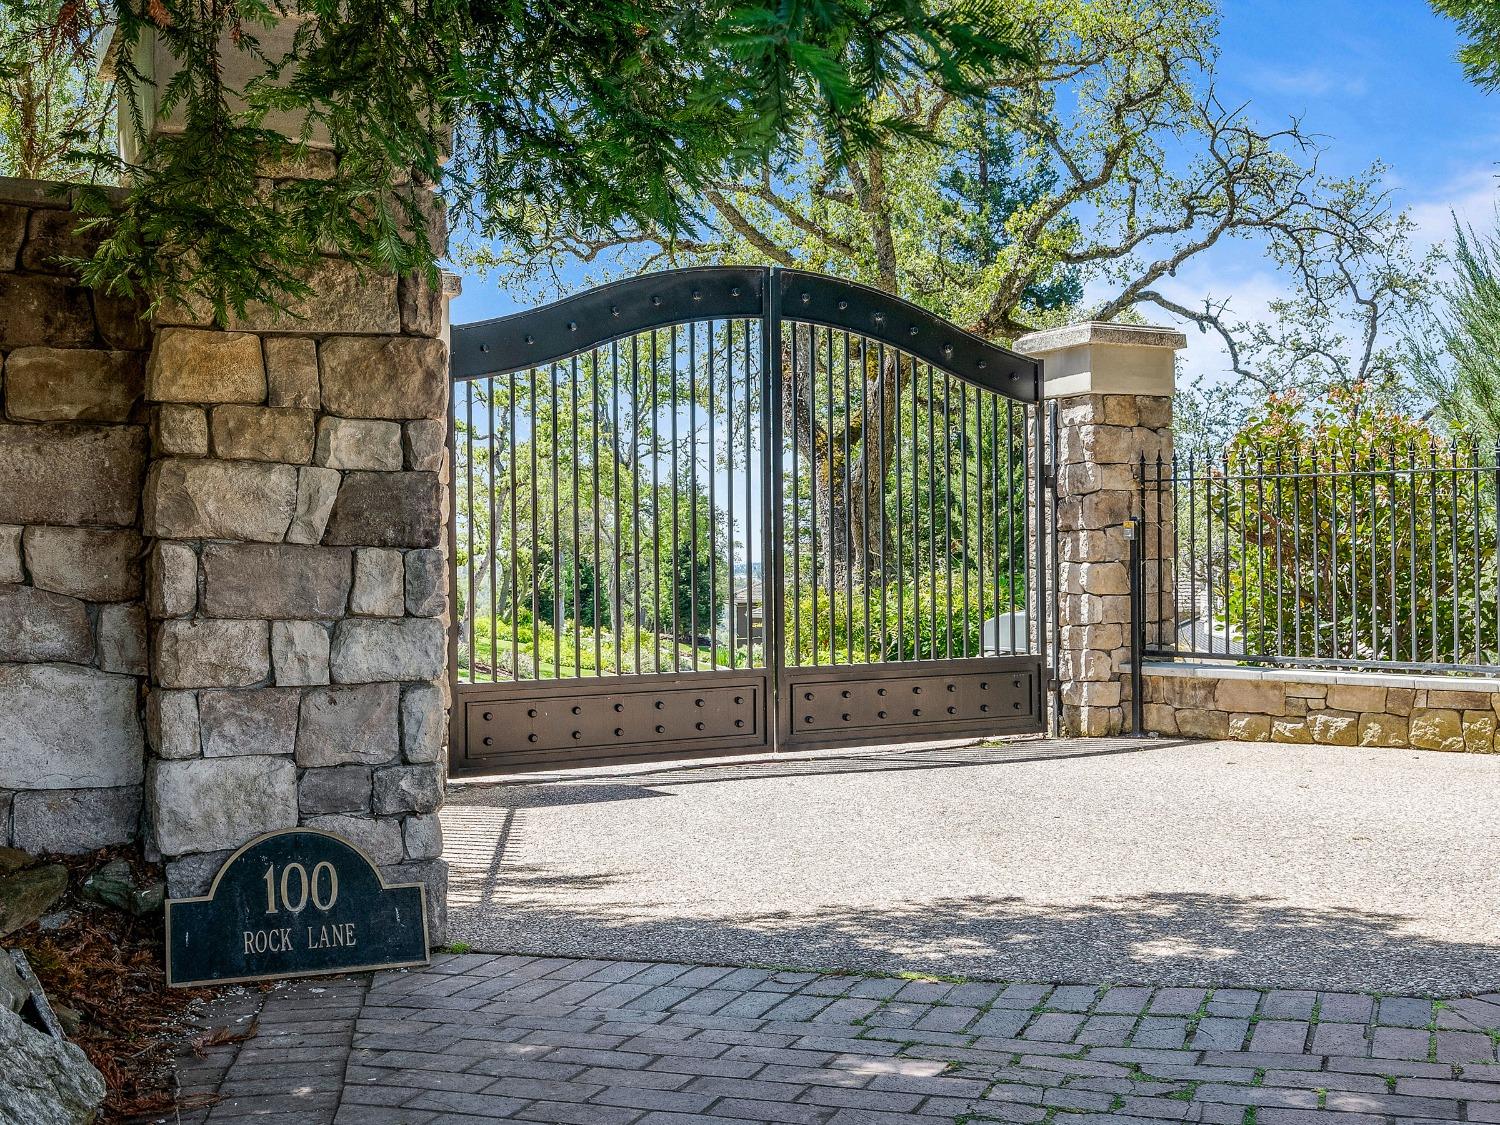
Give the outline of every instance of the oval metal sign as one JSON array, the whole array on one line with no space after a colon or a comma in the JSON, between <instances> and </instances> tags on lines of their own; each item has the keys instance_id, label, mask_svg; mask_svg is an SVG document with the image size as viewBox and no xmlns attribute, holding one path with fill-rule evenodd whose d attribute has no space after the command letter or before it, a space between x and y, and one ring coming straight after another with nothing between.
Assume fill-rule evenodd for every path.
<instances>
[{"instance_id":1,"label":"oval metal sign","mask_svg":"<svg viewBox=\"0 0 1500 1125\"><path fill-rule=\"evenodd\" d=\"M419 883L386 885L375 865L352 843L332 833L301 827L265 834L234 852L218 871L207 896L166 901L167 985L176 987L272 979L426 964L429 959L424 887Z\"/></svg>"}]
</instances>

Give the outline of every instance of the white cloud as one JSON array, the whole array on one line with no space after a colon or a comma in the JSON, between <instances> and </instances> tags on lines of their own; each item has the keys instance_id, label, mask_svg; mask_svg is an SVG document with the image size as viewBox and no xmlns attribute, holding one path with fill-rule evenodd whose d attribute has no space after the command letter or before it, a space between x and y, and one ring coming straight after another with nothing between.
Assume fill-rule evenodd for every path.
<instances>
[{"instance_id":1,"label":"white cloud","mask_svg":"<svg viewBox=\"0 0 1500 1125\"><path fill-rule=\"evenodd\" d=\"M1252 70L1246 77L1247 84L1257 89L1282 95L1318 98L1336 95L1358 97L1367 93L1367 83L1363 77L1329 68L1311 66L1298 69L1288 69L1273 67L1262 67Z\"/></svg>"},{"instance_id":2,"label":"white cloud","mask_svg":"<svg viewBox=\"0 0 1500 1125\"><path fill-rule=\"evenodd\" d=\"M1480 231L1493 230L1496 224L1496 205L1500 200L1500 183L1494 163L1487 163L1454 177L1440 187L1411 204L1409 213L1417 228L1414 239L1419 249L1424 250L1451 238L1454 217Z\"/></svg>"}]
</instances>

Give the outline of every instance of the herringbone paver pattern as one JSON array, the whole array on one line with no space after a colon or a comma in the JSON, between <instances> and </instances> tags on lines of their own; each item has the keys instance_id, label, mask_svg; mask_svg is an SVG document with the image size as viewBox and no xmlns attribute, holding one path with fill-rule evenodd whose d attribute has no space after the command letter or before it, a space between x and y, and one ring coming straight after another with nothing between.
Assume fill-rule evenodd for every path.
<instances>
[{"instance_id":1,"label":"herringbone paver pattern","mask_svg":"<svg viewBox=\"0 0 1500 1125\"><path fill-rule=\"evenodd\" d=\"M291 985L238 999L213 1017L247 1020L258 1003L259 1033L241 1045L185 1061L181 1075L187 1094L218 1092L224 1100L185 1121L353 1125L470 1125L497 1120L622 1125L741 1121L858 1125L929 1121L1093 1124L1097 1122L1201 1122L1224 1125L1367 1125L1461 1121L1500 1123L1500 994L1441 1001L1348 993L939 981L654 963L468 954L441 956L426 970Z\"/></svg>"}]
</instances>

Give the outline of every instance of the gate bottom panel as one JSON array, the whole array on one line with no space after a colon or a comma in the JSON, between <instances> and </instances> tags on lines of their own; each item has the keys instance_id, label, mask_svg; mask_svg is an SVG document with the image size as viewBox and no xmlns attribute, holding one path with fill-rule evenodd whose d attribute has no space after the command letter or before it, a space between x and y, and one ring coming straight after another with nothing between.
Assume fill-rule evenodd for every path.
<instances>
[{"instance_id":1,"label":"gate bottom panel","mask_svg":"<svg viewBox=\"0 0 1500 1125\"><path fill-rule=\"evenodd\" d=\"M585 679L540 683L459 684L455 690L455 767L461 769L522 769L546 765L585 765L607 760L698 755L770 749L768 677L764 670L754 670Z\"/></svg>"},{"instance_id":2,"label":"gate bottom panel","mask_svg":"<svg viewBox=\"0 0 1500 1125\"><path fill-rule=\"evenodd\" d=\"M780 749L802 749L1037 733L1044 733L1044 709L1042 705L1043 662L1039 657L1027 656L786 669L782 673L779 709Z\"/></svg>"}]
</instances>

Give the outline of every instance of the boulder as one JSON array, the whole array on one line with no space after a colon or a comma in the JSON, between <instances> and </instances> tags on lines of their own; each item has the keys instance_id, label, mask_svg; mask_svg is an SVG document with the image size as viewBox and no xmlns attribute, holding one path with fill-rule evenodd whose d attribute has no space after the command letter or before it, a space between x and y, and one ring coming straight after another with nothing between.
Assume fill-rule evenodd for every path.
<instances>
[{"instance_id":1,"label":"boulder","mask_svg":"<svg viewBox=\"0 0 1500 1125\"><path fill-rule=\"evenodd\" d=\"M211 418L211 430L215 455L220 458L301 464L311 461L314 447L314 414L312 410L297 408L274 408L240 405L225 405L214 408Z\"/></svg>"},{"instance_id":2,"label":"boulder","mask_svg":"<svg viewBox=\"0 0 1500 1125\"><path fill-rule=\"evenodd\" d=\"M22 550L21 545L24 528L17 526L0 526L0 583L19 583L24 581L25 573L22 564Z\"/></svg>"},{"instance_id":3,"label":"boulder","mask_svg":"<svg viewBox=\"0 0 1500 1125\"><path fill-rule=\"evenodd\" d=\"M395 422L350 419L326 416L319 421L315 459L317 465L344 470L366 470L397 471L403 468L402 432L400 424Z\"/></svg>"},{"instance_id":4,"label":"boulder","mask_svg":"<svg viewBox=\"0 0 1500 1125\"><path fill-rule=\"evenodd\" d=\"M197 758L201 751L197 693L193 691L173 691L156 689L148 693L145 712L148 739L157 757L169 759Z\"/></svg>"},{"instance_id":5,"label":"boulder","mask_svg":"<svg viewBox=\"0 0 1500 1125\"><path fill-rule=\"evenodd\" d=\"M275 684L279 686L302 686L325 685L329 682L329 664L330 636L328 630L320 623L312 621L278 621L271 622L271 654Z\"/></svg>"},{"instance_id":6,"label":"boulder","mask_svg":"<svg viewBox=\"0 0 1500 1125\"><path fill-rule=\"evenodd\" d=\"M255 686L268 678L270 672L269 627L267 622L250 620L190 620L174 619L162 623L159 628L155 656L157 685L166 688L239 687Z\"/></svg>"},{"instance_id":7,"label":"boulder","mask_svg":"<svg viewBox=\"0 0 1500 1125\"><path fill-rule=\"evenodd\" d=\"M445 423L437 419L422 419L406 422L404 429L404 446L407 469L436 472L441 471L446 451L447 428Z\"/></svg>"},{"instance_id":8,"label":"boulder","mask_svg":"<svg viewBox=\"0 0 1500 1125\"><path fill-rule=\"evenodd\" d=\"M338 813L369 812L371 804L371 768L359 765L344 765L305 770L299 785L299 806L303 817Z\"/></svg>"},{"instance_id":9,"label":"boulder","mask_svg":"<svg viewBox=\"0 0 1500 1125\"><path fill-rule=\"evenodd\" d=\"M0 272L0 339L9 348L36 346L75 348L92 347L95 343L95 327L88 289L69 278Z\"/></svg>"},{"instance_id":10,"label":"boulder","mask_svg":"<svg viewBox=\"0 0 1500 1125\"><path fill-rule=\"evenodd\" d=\"M440 818L435 814L407 816L403 822L403 832L407 856L411 860L433 859L442 856L443 840Z\"/></svg>"},{"instance_id":11,"label":"boulder","mask_svg":"<svg viewBox=\"0 0 1500 1125\"><path fill-rule=\"evenodd\" d=\"M403 754L406 761L414 763L436 762L441 758L447 740L447 713L441 688L431 684L405 685L401 698L401 735Z\"/></svg>"},{"instance_id":12,"label":"boulder","mask_svg":"<svg viewBox=\"0 0 1500 1125\"><path fill-rule=\"evenodd\" d=\"M139 785L109 788L41 790L18 793L15 799L12 832L18 845L37 852L69 854L84 854L103 847L128 843L136 838L142 809L142 791Z\"/></svg>"},{"instance_id":13,"label":"boulder","mask_svg":"<svg viewBox=\"0 0 1500 1125\"><path fill-rule=\"evenodd\" d=\"M36 526L26 529L23 543L26 561L33 583L40 588L92 601L115 602L137 599L142 595L141 538L137 532L126 530L99 530L80 528Z\"/></svg>"},{"instance_id":14,"label":"boulder","mask_svg":"<svg viewBox=\"0 0 1500 1125\"><path fill-rule=\"evenodd\" d=\"M448 586L443 553L435 548L408 551L405 557L405 590L406 612L412 616L427 617L441 616L445 612Z\"/></svg>"},{"instance_id":15,"label":"boulder","mask_svg":"<svg viewBox=\"0 0 1500 1125\"><path fill-rule=\"evenodd\" d=\"M404 567L402 553L398 550L383 548L361 548L354 551L354 583L349 605L350 612L359 615L385 617L401 617L405 610Z\"/></svg>"},{"instance_id":16,"label":"boulder","mask_svg":"<svg viewBox=\"0 0 1500 1125\"><path fill-rule=\"evenodd\" d=\"M1408 720L1403 716L1380 713L1364 713L1360 715L1359 730L1359 742L1360 746L1396 748L1409 746Z\"/></svg>"},{"instance_id":17,"label":"boulder","mask_svg":"<svg viewBox=\"0 0 1500 1125\"><path fill-rule=\"evenodd\" d=\"M260 337L242 332L223 332L182 328L163 328L157 334L146 373L146 396L153 402L259 404L266 400L267 388Z\"/></svg>"},{"instance_id":18,"label":"boulder","mask_svg":"<svg viewBox=\"0 0 1500 1125\"><path fill-rule=\"evenodd\" d=\"M297 825L296 768L290 759L259 756L232 757L152 762L147 779L147 807L159 850L167 855L235 848L264 833Z\"/></svg>"},{"instance_id":19,"label":"boulder","mask_svg":"<svg viewBox=\"0 0 1500 1125\"><path fill-rule=\"evenodd\" d=\"M0 621L5 623L0 630L0 661L59 661L86 664L93 660L94 641L85 603L77 599L31 586L7 585L0 588Z\"/></svg>"},{"instance_id":20,"label":"boulder","mask_svg":"<svg viewBox=\"0 0 1500 1125\"><path fill-rule=\"evenodd\" d=\"M285 537L288 542L299 544L317 544L322 541L333 505L337 496L342 478L341 473L336 469L309 466L299 469L294 513Z\"/></svg>"},{"instance_id":21,"label":"boulder","mask_svg":"<svg viewBox=\"0 0 1500 1125\"><path fill-rule=\"evenodd\" d=\"M295 751L300 696L296 689L272 687L243 691L204 691L198 696L202 753L207 757L225 757L249 754L290 755Z\"/></svg>"},{"instance_id":22,"label":"boulder","mask_svg":"<svg viewBox=\"0 0 1500 1125\"><path fill-rule=\"evenodd\" d=\"M41 427L34 425L0 425L0 524L41 524L108 526L118 527L135 525L146 452L146 435L143 427L58 424Z\"/></svg>"},{"instance_id":23,"label":"boulder","mask_svg":"<svg viewBox=\"0 0 1500 1125\"><path fill-rule=\"evenodd\" d=\"M28 867L0 878L0 937L4 937L29 925L51 910L66 892L68 884L68 870L58 863Z\"/></svg>"},{"instance_id":24,"label":"boulder","mask_svg":"<svg viewBox=\"0 0 1500 1125\"><path fill-rule=\"evenodd\" d=\"M330 659L331 677L335 683L367 683L389 681L432 681L444 675L447 652L446 633L441 620L428 618L377 619L349 618L336 623ZM1119 684L1112 684L1116 694L1114 702L1118 703Z\"/></svg>"},{"instance_id":25,"label":"boulder","mask_svg":"<svg viewBox=\"0 0 1500 1125\"><path fill-rule=\"evenodd\" d=\"M212 616L228 618L329 619L340 617L345 613L351 582L350 552L346 549L280 544L211 544L203 548L203 611Z\"/></svg>"},{"instance_id":26,"label":"boulder","mask_svg":"<svg viewBox=\"0 0 1500 1125\"><path fill-rule=\"evenodd\" d=\"M376 770L373 779L372 809L378 814L433 813L442 802L443 788L439 769L435 764L394 767Z\"/></svg>"},{"instance_id":27,"label":"boulder","mask_svg":"<svg viewBox=\"0 0 1500 1125\"><path fill-rule=\"evenodd\" d=\"M298 408L316 410L320 404L319 376L315 342L310 337L271 337L263 340L269 390L268 401L271 407Z\"/></svg>"},{"instance_id":28,"label":"boulder","mask_svg":"<svg viewBox=\"0 0 1500 1125\"><path fill-rule=\"evenodd\" d=\"M146 620L144 607L139 604L122 603L101 606L98 613L97 632L98 665L103 671L137 675L145 675L147 671L146 643Z\"/></svg>"},{"instance_id":29,"label":"boulder","mask_svg":"<svg viewBox=\"0 0 1500 1125\"><path fill-rule=\"evenodd\" d=\"M393 818L374 818L363 816L337 814L311 817L304 823L309 827L333 833L347 840L360 850L376 865L399 863L404 858L404 847L400 822Z\"/></svg>"},{"instance_id":30,"label":"boulder","mask_svg":"<svg viewBox=\"0 0 1500 1125\"><path fill-rule=\"evenodd\" d=\"M349 764L380 765L397 760L399 753L399 690L396 684L384 683L352 687L337 687L309 690L302 699L295 760L300 767L317 767Z\"/></svg>"},{"instance_id":31,"label":"boulder","mask_svg":"<svg viewBox=\"0 0 1500 1125\"><path fill-rule=\"evenodd\" d=\"M146 487L145 533L163 539L222 539L249 542L282 542L297 506L298 474L296 466L258 462L172 458L152 464Z\"/></svg>"},{"instance_id":32,"label":"boulder","mask_svg":"<svg viewBox=\"0 0 1500 1125\"><path fill-rule=\"evenodd\" d=\"M159 455L176 456L205 457L209 450L209 434L207 414L202 407L180 404L163 404L154 409L153 434L156 451Z\"/></svg>"},{"instance_id":33,"label":"boulder","mask_svg":"<svg viewBox=\"0 0 1500 1125\"><path fill-rule=\"evenodd\" d=\"M1413 712L1409 722L1409 743L1413 748L1449 751L1463 751L1465 747L1462 728L1462 720L1458 711L1447 709L1424 709Z\"/></svg>"},{"instance_id":34,"label":"boulder","mask_svg":"<svg viewBox=\"0 0 1500 1125\"><path fill-rule=\"evenodd\" d=\"M437 547L441 541L443 526L439 482L436 473L412 472L389 473L356 471L346 475L334 501L324 538L325 543L336 545L399 547Z\"/></svg>"},{"instance_id":35,"label":"boulder","mask_svg":"<svg viewBox=\"0 0 1500 1125\"><path fill-rule=\"evenodd\" d=\"M82 884L81 895L86 898L139 917L149 916L162 910L165 897L165 884L160 881L141 882L136 879L129 862L123 859L114 859L89 875Z\"/></svg>"},{"instance_id":36,"label":"boulder","mask_svg":"<svg viewBox=\"0 0 1500 1125\"><path fill-rule=\"evenodd\" d=\"M87 1125L95 1121L107 1093L104 1079L75 1044L34 1029L8 1009L0 1008L0 1057L6 1061L0 1068L0 1121L29 1125Z\"/></svg>"},{"instance_id":37,"label":"boulder","mask_svg":"<svg viewBox=\"0 0 1500 1125\"><path fill-rule=\"evenodd\" d=\"M140 357L133 352L43 347L17 348L7 356L5 366L5 412L11 419L44 422L68 421L125 422L143 391L143 368Z\"/></svg>"},{"instance_id":38,"label":"boulder","mask_svg":"<svg viewBox=\"0 0 1500 1125\"><path fill-rule=\"evenodd\" d=\"M320 344L322 398L325 411L345 417L395 420L440 418L444 416L448 386L447 349L440 339L395 336L387 337L335 336Z\"/></svg>"},{"instance_id":39,"label":"boulder","mask_svg":"<svg viewBox=\"0 0 1500 1125\"><path fill-rule=\"evenodd\" d=\"M0 664L0 714L6 717L6 729L0 740L0 789L29 790L121 787L140 784L144 766L144 739L137 713L137 680L132 676L115 675L63 664Z\"/></svg>"},{"instance_id":40,"label":"boulder","mask_svg":"<svg viewBox=\"0 0 1500 1125\"><path fill-rule=\"evenodd\" d=\"M1306 719L1306 725L1315 742L1325 745L1354 746L1358 740L1359 715L1355 714L1329 711L1310 714Z\"/></svg>"},{"instance_id":41,"label":"boulder","mask_svg":"<svg viewBox=\"0 0 1500 1125\"><path fill-rule=\"evenodd\" d=\"M150 615L155 618L183 617L192 613L197 606L198 596L198 556L192 548L182 543L158 542L154 547L148 572L147 602Z\"/></svg>"}]
</instances>

